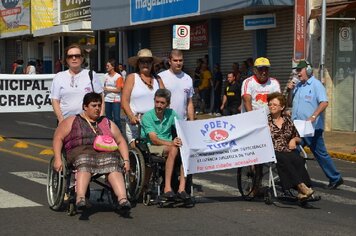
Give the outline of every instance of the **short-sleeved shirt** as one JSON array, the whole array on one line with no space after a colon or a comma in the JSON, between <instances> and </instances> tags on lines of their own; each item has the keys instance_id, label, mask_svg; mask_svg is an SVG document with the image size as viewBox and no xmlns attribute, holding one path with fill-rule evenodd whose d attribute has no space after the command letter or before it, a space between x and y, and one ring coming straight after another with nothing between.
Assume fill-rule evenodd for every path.
<instances>
[{"instance_id":1,"label":"short-sleeved shirt","mask_svg":"<svg viewBox=\"0 0 356 236\"><path fill-rule=\"evenodd\" d=\"M293 96L292 119L295 120L306 120L313 115L314 112L317 108L321 102L327 102L328 100L325 89L321 82L313 76L304 83L298 83L293 92ZM324 129L324 115L319 115L316 119L316 121L312 123L315 130L316 129Z\"/></svg>"},{"instance_id":2,"label":"short-sleeved shirt","mask_svg":"<svg viewBox=\"0 0 356 236\"><path fill-rule=\"evenodd\" d=\"M87 69L83 69L81 72L73 76L70 74L69 70L63 71L56 74L52 82L50 98L55 99L60 101L60 108L62 113L65 118L69 116L78 114L82 112L82 106L84 95L92 91L91 81ZM100 81L95 72L93 74L93 82L94 92L98 93L102 93L103 91L102 85Z\"/></svg>"},{"instance_id":3,"label":"short-sleeved shirt","mask_svg":"<svg viewBox=\"0 0 356 236\"><path fill-rule=\"evenodd\" d=\"M178 74L174 74L171 70L166 70L158 74L161 78L166 89L171 90L171 99L170 108L174 110L182 119L186 119L187 113L187 108L188 100L193 97L194 91L192 79L188 74L182 72Z\"/></svg>"},{"instance_id":4,"label":"short-sleeved shirt","mask_svg":"<svg viewBox=\"0 0 356 236\"><path fill-rule=\"evenodd\" d=\"M243 81L241 94L243 95L241 96L247 95L251 95L252 99L252 108L253 110L264 109L267 115L268 113L269 115L269 110L267 104L267 98L268 94L270 94L274 92L281 92L280 87L280 85L277 79L273 78L268 78L268 80L264 83L260 83L257 78L255 74Z\"/></svg>"},{"instance_id":5,"label":"short-sleeved shirt","mask_svg":"<svg viewBox=\"0 0 356 236\"><path fill-rule=\"evenodd\" d=\"M228 84L224 92L224 94L227 98L227 106L236 106L236 107L240 106L241 102L241 85L239 82L235 81L236 82L232 84Z\"/></svg>"},{"instance_id":6,"label":"short-sleeved shirt","mask_svg":"<svg viewBox=\"0 0 356 236\"><path fill-rule=\"evenodd\" d=\"M123 80L123 79L120 74L116 73L112 76L108 75L110 74L105 74L104 79L104 86L110 88L123 88L124 83ZM120 102L121 100L121 93L107 92L105 92L105 102L109 102L113 103L114 102Z\"/></svg>"},{"instance_id":7,"label":"short-sleeved shirt","mask_svg":"<svg viewBox=\"0 0 356 236\"><path fill-rule=\"evenodd\" d=\"M199 87L199 90L208 89L210 88L211 78L212 80L212 75L210 71L208 70L206 70L200 73L202 74L200 75L201 79L201 83Z\"/></svg>"},{"instance_id":8,"label":"short-sleeved shirt","mask_svg":"<svg viewBox=\"0 0 356 236\"><path fill-rule=\"evenodd\" d=\"M162 140L168 141L172 141L172 127L175 126L174 118L176 117L178 118L177 114L174 110L167 108L164 113L163 120L158 119L157 115L156 114L155 109L152 109L145 113L142 118L141 121L142 130L141 131L141 137L142 137L146 138L149 143L152 143L149 137L149 133L156 133L157 137Z\"/></svg>"}]
</instances>

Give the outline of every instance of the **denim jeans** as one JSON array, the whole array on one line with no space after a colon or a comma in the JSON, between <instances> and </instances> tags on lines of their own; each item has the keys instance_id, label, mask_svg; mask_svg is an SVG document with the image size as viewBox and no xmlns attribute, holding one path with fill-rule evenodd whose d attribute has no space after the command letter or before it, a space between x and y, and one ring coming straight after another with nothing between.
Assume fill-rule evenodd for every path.
<instances>
[{"instance_id":1,"label":"denim jeans","mask_svg":"<svg viewBox=\"0 0 356 236\"><path fill-rule=\"evenodd\" d=\"M324 140L323 137L323 130L319 129L318 128L315 132L314 137L304 137L303 140L303 145L307 145L311 150L323 171L325 175L329 178L329 182L331 183L335 183L336 182L341 178L341 174L337 171L336 167L332 159L329 155L325 146Z\"/></svg>"},{"instance_id":2,"label":"denim jeans","mask_svg":"<svg viewBox=\"0 0 356 236\"><path fill-rule=\"evenodd\" d=\"M121 131L122 131L121 124L120 114L121 104L118 102L105 102L105 109L106 117L111 120L117 125L120 130Z\"/></svg>"}]
</instances>

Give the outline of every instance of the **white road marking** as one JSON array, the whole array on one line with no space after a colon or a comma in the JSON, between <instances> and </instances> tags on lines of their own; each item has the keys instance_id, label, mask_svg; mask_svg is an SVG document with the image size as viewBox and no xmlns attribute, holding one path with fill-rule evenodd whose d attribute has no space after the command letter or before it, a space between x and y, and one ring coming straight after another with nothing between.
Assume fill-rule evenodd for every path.
<instances>
[{"instance_id":1,"label":"white road marking","mask_svg":"<svg viewBox=\"0 0 356 236\"><path fill-rule=\"evenodd\" d=\"M352 187L344 184L342 185L341 185L337 188L339 189L352 192L356 193L356 188L354 187ZM327 185L330 183L328 182L319 180L311 178L312 181L318 183L325 184L323 185ZM345 179L348 177L344 178L343 176L343 179Z\"/></svg>"},{"instance_id":2,"label":"white road marking","mask_svg":"<svg viewBox=\"0 0 356 236\"><path fill-rule=\"evenodd\" d=\"M2 189L0 189L0 209L3 208L11 208L26 207L30 207L43 206L39 204L20 196L9 192Z\"/></svg>"},{"instance_id":3,"label":"white road marking","mask_svg":"<svg viewBox=\"0 0 356 236\"><path fill-rule=\"evenodd\" d=\"M356 182L356 178L352 177L343 177L344 180L352 182Z\"/></svg>"},{"instance_id":4,"label":"white road marking","mask_svg":"<svg viewBox=\"0 0 356 236\"><path fill-rule=\"evenodd\" d=\"M21 121L17 121L15 122L21 125L24 125L37 127L53 130L55 130L55 128L54 128L40 124L28 122Z\"/></svg>"},{"instance_id":5,"label":"white road marking","mask_svg":"<svg viewBox=\"0 0 356 236\"><path fill-rule=\"evenodd\" d=\"M12 174L29 180L46 186L47 184L47 174L41 172L35 171L28 171L26 172L9 172Z\"/></svg>"},{"instance_id":6,"label":"white road marking","mask_svg":"<svg viewBox=\"0 0 356 236\"><path fill-rule=\"evenodd\" d=\"M222 184L199 178L194 177L193 179L193 183L196 184L202 185L203 187L211 189L216 191L228 193L228 194L236 196L241 196L241 195L238 190L237 187L230 187L232 186Z\"/></svg>"}]
</instances>

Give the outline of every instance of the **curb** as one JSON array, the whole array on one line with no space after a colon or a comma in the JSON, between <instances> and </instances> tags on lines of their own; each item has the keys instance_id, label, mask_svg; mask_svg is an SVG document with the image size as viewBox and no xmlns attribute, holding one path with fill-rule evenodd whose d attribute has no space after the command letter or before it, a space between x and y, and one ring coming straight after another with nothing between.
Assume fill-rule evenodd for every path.
<instances>
[{"instance_id":1,"label":"curb","mask_svg":"<svg viewBox=\"0 0 356 236\"><path fill-rule=\"evenodd\" d=\"M328 153L332 158L344 160L349 161L356 162L356 155L345 153L340 152L328 151ZM304 150L309 154L311 154L312 153L308 147L305 147Z\"/></svg>"}]
</instances>

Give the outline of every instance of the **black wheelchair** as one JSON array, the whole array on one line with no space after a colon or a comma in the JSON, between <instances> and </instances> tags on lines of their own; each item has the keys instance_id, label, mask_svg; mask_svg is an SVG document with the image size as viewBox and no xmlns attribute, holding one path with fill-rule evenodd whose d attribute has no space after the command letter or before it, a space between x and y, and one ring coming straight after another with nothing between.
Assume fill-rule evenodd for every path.
<instances>
[{"instance_id":1,"label":"black wheelchair","mask_svg":"<svg viewBox=\"0 0 356 236\"><path fill-rule=\"evenodd\" d=\"M240 193L243 199L247 201L250 201L258 197L264 196L263 197L264 202L268 205L275 203L274 199L283 202L298 202L297 196L298 192L294 189L284 190L278 185L279 179L278 173L274 162L262 164L242 167L237 169L237 186ZM301 207L308 207L310 206L308 202L317 201L321 200L320 196L312 195L308 201L300 202ZM309 159L306 153L300 145L298 148L301 158L304 158L305 161Z\"/></svg>"},{"instance_id":2,"label":"black wheelchair","mask_svg":"<svg viewBox=\"0 0 356 236\"><path fill-rule=\"evenodd\" d=\"M130 159L131 167L131 174L129 178L131 178L128 182L128 192L131 200L142 201L143 204L147 206L152 205L157 205L160 207L164 207L166 203L170 206L173 207L180 205L187 207L193 207L195 204L195 199L193 195L192 175L187 175L186 188L185 190L191 197L185 201L177 199L167 199L162 196L164 185L165 163L165 158L159 153L151 153L147 143L143 138L138 138L134 140L135 146L131 151ZM172 187L174 192L177 192L179 184L179 177L181 162L180 156L177 156L172 178ZM173 129L173 137L175 133Z\"/></svg>"},{"instance_id":3,"label":"black wheelchair","mask_svg":"<svg viewBox=\"0 0 356 236\"><path fill-rule=\"evenodd\" d=\"M71 216L77 214L75 194L75 174L76 172L73 167L68 165L64 154L62 152L62 159L63 167L62 171L58 172L53 169L54 157L50 160L48 168L47 183L47 198L49 206L52 210L57 211L66 210L68 215ZM118 201L116 196L110 185L106 180L103 174L93 174L90 182L103 187L100 196L96 201L100 202L104 201L104 194L106 194L109 203L115 211L118 205ZM134 171L124 174L125 185L128 198L130 201L136 197L136 191L134 186L137 186L137 171L142 171L136 168L135 159L137 156L134 150L129 150L129 155L132 162L131 167L135 167ZM90 197L90 191L87 191L86 199Z\"/></svg>"}]
</instances>

